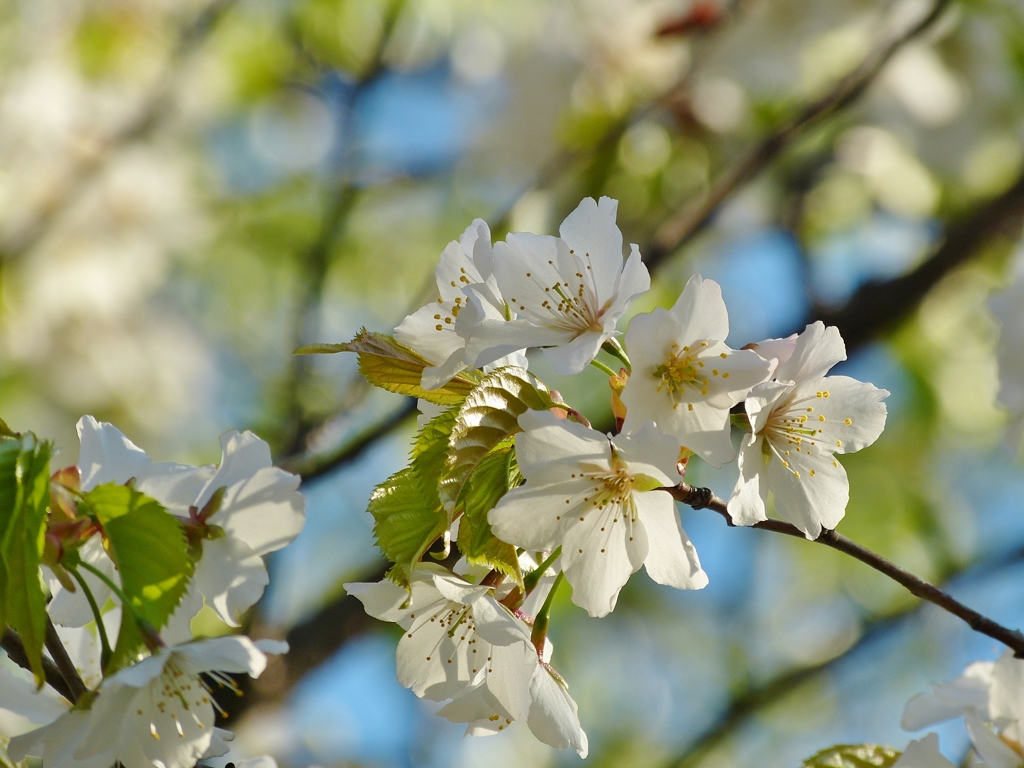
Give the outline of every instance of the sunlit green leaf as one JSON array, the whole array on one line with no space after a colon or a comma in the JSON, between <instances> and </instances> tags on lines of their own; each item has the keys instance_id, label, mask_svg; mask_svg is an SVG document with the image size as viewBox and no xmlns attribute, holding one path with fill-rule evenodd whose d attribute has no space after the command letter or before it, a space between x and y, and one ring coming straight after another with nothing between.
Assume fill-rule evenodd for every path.
<instances>
[{"instance_id":1,"label":"sunlit green leaf","mask_svg":"<svg viewBox=\"0 0 1024 768\"><path fill-rule=\"evenodd\" d=\"M193 571L193 564L188 555L185 533L178 521L156 501L129 487L111 483L96 487L85 496L85 503L96 515L103 528L108 550L118 568L122 590L136 613L156 630L164 626L184 595ZM121 629L109 668L115 668L132 659L144 638L129 609L122 613Z\"/></svg>"},{"instance_id":2,"label":"sunlit green leaf","mask_svg":"<svg viewBox=\"0 0 1024 768\"><path fill-rule=\"evenodd\" d=\"M45 537L47 506L49 499L49 462L51 447L49 443L38 441L29 434L18 439L6 438L0 440L0 632L6 623L19 633L37 683L41 685L44 680L42 657L46 626L46 598L40 581L39 572Z\"/></svg>"},{"instance_id":3,"label":"sunlit green leaf","mask_svg":"<svg viewBox=\"0 0 1024 768\"><path fill-rule=\"evenodd\" d=\"M487 515L509 488L509 462L513 458L511 441L505 441L480 461L468 479L463 497L463 514L460 520L457 544L460 550L470 563L486 566L514 577L521 586L522 578L515 547L494 537L487 519Z\"/></svg>"},{"instance_id":4,"label":"sunlit green leaf","mask_svg":"<svg viewBox=\"0 0 1024 768\"><path fill-rule=\"evenodd\" d=\"M861 745L835 745L819 752L803 762L803 768L889 768L894 765L902 753L889 747L867 744Z\"/></svg>"},{"instance_id":5,"label":"sunlit green leaf","mask_svg":"<svg viewBox=\"0 0 1024 768\"><path fill-rule=\"evenodd\" d=\"M429 490L420 483L411 467L407 467L394 475L376 488L370 499L369 510L375 521L374 532L378 545L385 557L395 564L389 575L398 583L407 585L409 572L435 540L444 533L448 524L447 517L440 505L431 502Z\"/></svg>"},{"instance_id":6,"label":"sunlit green leaf","mask_svg":"<svg viewBox=\"0 0 1024 768\"><path fill-rule=\"evenodd\" d=\"M456 507L472 472L482 459L500 443L519 431L518 417L529 409L540 410L549 408L554 404L549 391L541 381L525 370L511 366L499 369L486 376L467 398L459 411L451 436L451 459L447 470L441 480L440 493L441 500L449 510Z\"/></svg>"},{"instance_id":7,"label":"sunlit green leaf","mask_svg":"<svg viewBox=\"0 0 1024 768\"><path fill-rule=\"evenodd\" d=\"M459 405L479 382L479 375L472 371L463 371L442 387L432 390L426 390L421 386L422 370L431 364L415 351L402 345L389 336L363 330L351 342L336 344L319 344L309 345L297 351L302 354L319 354L348 351L358 353L360 371L371 383L388 391L423 399L439 405Z\"/></svg>"}]
</instances>

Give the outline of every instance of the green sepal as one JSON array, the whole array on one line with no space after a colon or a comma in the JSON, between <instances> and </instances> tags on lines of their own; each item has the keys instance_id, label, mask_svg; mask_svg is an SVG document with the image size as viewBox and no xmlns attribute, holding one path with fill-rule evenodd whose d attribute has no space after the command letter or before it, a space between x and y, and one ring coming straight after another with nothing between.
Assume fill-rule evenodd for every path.
<instances>
[{"instance_id":1,"label":"green sepal","mask_svg":"<svg viewBox=\"0 0 1024 768\"><path fill-rule=\"evenodd\" d=\"M370 332L363 328L351 342L335 344L311 344L298 349L295 354L328 354L340 352L354 352L359 356L359 370L371 383L388 391L423 399L438 405L456 405L461 403L480 381L480 373L471 369L462 371L441 387L429 391L421 387L422 371L432 364L413 350L399 343L392 336Z\"/></svg>"},{"instance_id":2,"label":"green sepal","mask_svg":"<svg viewBox=\"0 0 1024 768\"><path fill-rule=\"evenodd\" d=\"M7 437L0 439L0 632L6 624L19 634L37 684L41 686L45 680L42 658L47 623L46 598L40 579L40 567L44 550L49 492L49 462L52 444L38 441L33 434L28 433L17 438Z\"/></svg>"},{"instance_id":3,"label":"green sepal","mask_svg":"<svg viewBox=\"0 0 1024 768\"><path fill-rule=\"evenodd\" d=\"M135 660L137 653L150 636L165 625L185 594L194 569L193 560L189 557L187 538L181 524L157 501L132 488L110 482L95 488L83 496L83 500L102 526L106 550L118 568L122 592L130 604L123 610L118 640L105 673L109 673Z\"/></svg>"}]
</instances>

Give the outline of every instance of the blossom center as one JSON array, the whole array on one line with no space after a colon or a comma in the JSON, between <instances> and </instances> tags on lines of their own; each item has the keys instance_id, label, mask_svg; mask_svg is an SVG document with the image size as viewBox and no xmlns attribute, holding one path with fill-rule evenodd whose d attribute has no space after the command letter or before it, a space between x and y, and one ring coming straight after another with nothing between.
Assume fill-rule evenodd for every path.
<instances>
[{"instance_id":1,"label":"blossom center","mask_svg":"<svg viewBox=\"0 0 1024 768\"><path fill-rule=\"evenodd\" d=\"M701 372L705 364L698 359L698 354L691 351L689 346L685 346L680 349L679 345L674 343L669 354L663 363L655 368L653 374L655 378L660 380L656 391L666 391L675 402L677 396L686 394L688 388L702 395L707 395L709 382L708 377Z\"/></svg>"}]
</instances>

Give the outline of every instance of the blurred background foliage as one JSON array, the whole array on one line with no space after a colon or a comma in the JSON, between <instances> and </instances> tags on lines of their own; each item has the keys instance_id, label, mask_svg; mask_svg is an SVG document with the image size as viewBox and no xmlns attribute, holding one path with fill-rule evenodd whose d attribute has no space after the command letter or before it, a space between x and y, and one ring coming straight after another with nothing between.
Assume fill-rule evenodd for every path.
<instances>
[{"instance_id":1,"label":"blurred background foliage","mask_svg":"<svg viewBox=\"0 0 1024 768\"><path fill-rule=\"evenodd\" d=\"M280 463L304 474L310 514L304 535L272 561L273 587L249 620L253 634L288 635L293 650L229 709L242 751L272 753L285 766L534 766L577 763L534 742L524 728L470 741L394 682L394 636L345 597L340 583L381 574L364 506L374 485L402 465L414 426L411 403L364 386L350 357L293 358L300 343L349 339L362 325L387 332L427 295L438 253L476 216L488 220L497 238L514 229L550 233L584 195L616 197L626 240L639 243L654 276L654 289L632 312L670 305L694 270L721 282L732 317L732 345L790 333L817 316L839 324L852 349L843 371L891 390L889 427L875 447L846 459L853 493L842 531L1012 627L1024 622L1024 475L996 400L996 327L987 302L1008 281L1024 217L1024 6L1012 0L269 0L0 0L0 413L14 427L56 437L64 464L76 460L75 420L85 412L114 422L158 459L216 461L220 432L249 426L273 443ZM908 696L997 651L991 642L837 552L751 530L727 529L714 514L681 510L712 582L702 593L680 593L632 578L613 616L598 622L561 599L552 625L558 661L579 703L594 766L788 766L837 741L906 744L898 719ZM596 369L566 382L536 357L534 370L597 423L610 419L606 385ZM728 495L734 476L697 464L689 478ZM963 727L941 728L945 752L957 762L967 750ZM204 633L226 631L204 612L196 621Z\"/></svg>"}]
</instances>

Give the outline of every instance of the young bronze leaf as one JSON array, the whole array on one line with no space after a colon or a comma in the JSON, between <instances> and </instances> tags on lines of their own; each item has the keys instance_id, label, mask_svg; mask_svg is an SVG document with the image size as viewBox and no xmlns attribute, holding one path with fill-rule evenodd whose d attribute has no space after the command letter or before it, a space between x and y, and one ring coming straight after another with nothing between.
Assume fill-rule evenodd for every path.
<instances>
[{"instance_id":1,"label":"young bronze leaf","mask_svg":"<svg viewBox=\"0 0 1024 768\"><path fill-rule=\"evenodd\" d=\"M519 431L518 417L528 410L544 410L554 405L548 389L535 377L523 369L509 366L499 369L486 376L466 399L459 411L450 439L451 455L448 468L440 480L440 499L450 513L454 511L464 491L466 483L474 469L484 457L500 443Z\"/></svg>"},{"instance_id":2,"label":"young bronze leaf","mask_svg":"<svg viewBox=\"0 0 1024 768\"><path fill-rule=\"evenodd\" d=\"M132 660L144 637L132 614L137 614L155 630L164 626L183 596L193 572L193 563L188 554L185 534L180 524L159 502L129 487L110 483L95 488L85 496L85 503L93 510L102 526L109 551L117 566L123 592L130 602L132 610L124 610L118 640L108 667L108 672Z\"/></svg>"},{"instance_id":3,"label":"young bronze leaf","mask_svg":"<svg viewBox=\"0 0 1024 768\"><path fill-rule=\"evenodd\" d=\"M861 745L836 745L821 751L804 761L802 768L891 768L897 761L902 753L889 747L867 744Z\"/></svg>"},{"instance_id":4,"label":"young bronze leaf","mask_svg":"<svg viewBox=\"0 0 1024 768\"><path fill-rule=\"evenodd\" d=\"M421 385L422 371L432 364L413 350L395 341L391 336L370 332L363 328L352 341L340 344L316 344L301 348L298 352L304 354L348 351L358 354L360 371L371 383L388 391L423 399L439 405L455 405L461 403L479 381L479 374L474 371L463 371L442 387L432 390L425 390Z\"/></svg>"},{"instance_id":5,"label":"young bronze leaf","mask_svg":"<svg viewBox=\"0 0 1024 768\"><path fill-rule=\"evenodd\" d=\"M49 501L49 462L51 447L49 443L39 442L29 433L17 439L7 438L0 440L0 632L6 622L19 634L37 683L41 685L44 680L42 657L46 627L46 598L40 581L39 570L45 538L47 506Z\"/></svg>"}]
</instances>

